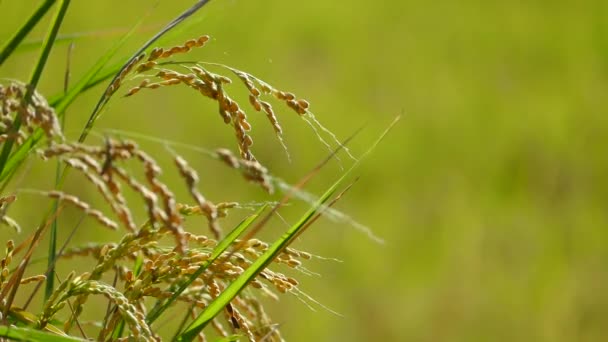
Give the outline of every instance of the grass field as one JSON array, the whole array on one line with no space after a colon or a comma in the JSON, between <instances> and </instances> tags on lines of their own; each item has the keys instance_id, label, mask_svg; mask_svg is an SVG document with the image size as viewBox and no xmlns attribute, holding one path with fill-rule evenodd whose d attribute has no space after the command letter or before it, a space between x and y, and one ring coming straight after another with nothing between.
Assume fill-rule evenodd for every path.
<instances>
[{"instance_id":1,"label":"grass field","mask_svg":"<svg viewBox=\"0 0 608 342\"><path fill-rule=\"evenodd\" d=\"M361 179L337 206L387 241L380 245L349 226L322 219L296 242L296 247L344 262L314 261L305 266L323 276L302 278L302 290L345 317L339 317L317 306L314 313L293 297L285 297L271 309L288 341L600 341L608 338L608 181L608 110L608 4L601 1L458 2L390 1L256 1L216 0L202 11L199 19L164 44L179 43L185 38L208 34L214 39L195 57L239 67L283 89L289 89L308 100L316 116L342 140L364 126L350 146L360 156L396 115L403 114L402 120L357 172ZM150 92L128 99L113 99L95 129L118 128L210 148L234 145L232 134L222 123L213 105L185 91L169 89L160 96ZM104 1L74 1L60 34L83 34L74 40L72 75L77 75L148 11L149 15L124 51L125 56L191 3L186 1L158 1ZM293 161L289 164L264 117L253 117L256 156L275 174L294 183L327 154L327 150L290 110L279 112ZM208 197L219 200L264 198L258 188L248 187L219 167L201 170L201 186ZM27 2L0 0L0 41L4 41L32 11ZM57 45L39 87L45 95L61 92L67 46ZM102 89L94 88L69 109L66 135L77 135ZM26 79L38 50L24 50L0 68L0 77ZM310 190L319 193L343 172L334 161L312 183ZM42 165L32 163L32 172L21 182L29 188L49 188L52 178L41 180ZM25 228L42 219L31 208L15 205L11 210ZM278 219L263 233L273 237L281 233L284 224ZM42 25L27 40L41 39L47 26ZM76 240L85 242L98 232L83 232ZM197 166L195 153L188 159ZM291 207L284 214L290 221Z\"/></svg>"}]
</instances>

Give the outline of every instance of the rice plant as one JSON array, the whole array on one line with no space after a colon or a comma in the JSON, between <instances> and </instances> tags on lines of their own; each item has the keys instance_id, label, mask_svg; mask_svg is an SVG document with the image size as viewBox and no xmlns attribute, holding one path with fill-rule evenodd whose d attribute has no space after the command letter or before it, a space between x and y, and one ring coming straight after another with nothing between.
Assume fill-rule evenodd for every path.
<instances>
[{"instance_id":1,"label":"rice plant","mask_svg":"<svg viewBox=\"0 0 608 342\"><path fill-rule=\"evenodd\" d=\"M342 195L338 192L352 167L323 195L311 202L311 208L275 242L260 241L257 235L279 208L295 196L302 196L304 186L326 162L341 151L350 152L314 116L307 101L287 91L280 90L249 73L219 63L185 60L191 50L205 48L210 36L204 35L170 47L155 47L156 40L206 5L207 1L199 1L170 23L123 63L103 75L101 71L118 49L112 49L98 60L85 75L62 94L49 100L37 90L37 84L70 4L69 0L45 1L3 47L0 53L0 67L13 53L28 33L55 4L56 11L29 81L3 79L0 83L0 188L0 221L20 234L5 243L0 268L0 336L7 339L46 341L72 341L77 340L154 341L168 338L179 341L202 340L217 337L227 340L273 341L282 339L279 328L267 313L260 297L276 298L283 293L301 294L298 280L281 272L280 266L306 273L303 263L315 256L289 246L323 212L332 213L331 205ZM152 152L140 148L135 140L106 135L100 144L86 142L100 113L111 98L122 101L143 91L159 91L172 85L187 88L217 104L218 124L229 125L236 138L236 154L228 147L205 152L211 162L218 162L241 174L244 180L272 193L277 188L285 193L280 202L262 205L230 230L221 223L229 211L243 205L237 202L213 202L198 189L199 175L187 160L172 149L173 165L160 165ZM295 186L288 185L270 173L254 155L251 123L247 119L247 111L264 112L282 148L286 151L278 113L270 101L275 101L326 136L318 136L333 152ZM81 211L86 226L120 231L123 237L112 243L91 242L83 246L57 245L57 219L68 206ZM32 158L58 163L53 189L30 189L25 186L12 193L6 192L7 184L23 166L24 161ZM78 139L67 138L62 128L65 111L78 96L101 83L107 84ZM32 231L9 216L9 208L17 198L27 194L48 197L50 205L42 223ZM67 173L79 173L106 205L105 209L96 207L77 195L66 192L63 188ZM50 236L46 272L25 277L35 251L45 236ZM87 258L92 261L90 269L73 271L62 277L55 272L55 265L74 258ZM189 198L179 198L160 175L169 168L180 175ZM206 221L208 234L196 234L187 230L184 223L199 217ZM228 93L230 86L244 86L248 93L248 106L243 106ZM170 318L176 322L169 333L157 322ZM95 312L97 319L93 322L84 322L81 315L87 310ZM44 288L44 303L38 307L31 299ZM105 297L107 305L101 309L90 299L96 296ZM133 210L145 209L145 220L136 220ZM26 303L18 301L24 291L32 291ZM139 201L127 200L126 191L137 194ZM179 317L164 317L180 312ZM36 284L33 290L26 284Z\"/></svg>"}]
</instances>

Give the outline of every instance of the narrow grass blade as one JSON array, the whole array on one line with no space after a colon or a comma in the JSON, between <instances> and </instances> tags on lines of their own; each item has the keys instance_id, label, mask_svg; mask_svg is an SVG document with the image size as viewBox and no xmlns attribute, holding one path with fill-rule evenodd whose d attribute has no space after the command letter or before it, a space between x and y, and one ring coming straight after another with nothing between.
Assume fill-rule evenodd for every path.
<instances>
[{"instance_id":1,"label":"narrow grass blade","mask_svg":"<svg viewBox=\"0 0 608 342\"><path fill-rule=\"evenodd\" d=\"M9 339L19 341L30 341L37 342L35 341L46 342L83 342L87 340L85 340L67 336L62 336L49 333L34 329L35 328L26 328L11 326L0 326L0 337L8 338Z\"/></svg>"},{"instance_id":2,"label":"narrow grass blade","mask_svg":"<svg viewBox=\"0 0 608 342\"><path fill-rule=\"evenodd\" d=\"M4 62L14 51L19 45L22 41L27 35L36 25L48 11L52 5L57 1L55 0L46 0L37 9L23 26L18 30L13 38L9 39L6 43L2 48L0 52L0 67Z\"/></svg>"},{"instance_id":3,"label":"narrow grass blade","mask_svg":"<svg viewBox=\"0 0 608 342\"><path fill-rule=\"evenodd\" d=\"M177 339L179 341L192 341L205 327L218 314L243 290L246 285L271 263L284 248L288 246L291 242L315 215L319 210L323 208L324 204L336 191L352 172L361 162L379 143L396 123L400 117L397 117L366 153L357 161L338 179L298 221L259 258L232 283L225 289L223 293L214 300L209 305L186 329Z\"/></svg>"},{"instance_id":4,"label":"narrow grass blade","mask_svg":"<svg viewBox=\"0 0 608 342\"><path fill-rule=\"evenodd\" d=\"M148 324L152 324L181 294L196 279L220 256L225 252L228 248L259 216L267 207L267 204L258 209L255 213L247 217L241 222L223 239L218 244L207 261L202 265L199 268L196 272L192 274L188 280L182 284L180 286L173 294L170 298L163 303L154 307L147 316L146 320Z\"/></svg>"}]
</instances>

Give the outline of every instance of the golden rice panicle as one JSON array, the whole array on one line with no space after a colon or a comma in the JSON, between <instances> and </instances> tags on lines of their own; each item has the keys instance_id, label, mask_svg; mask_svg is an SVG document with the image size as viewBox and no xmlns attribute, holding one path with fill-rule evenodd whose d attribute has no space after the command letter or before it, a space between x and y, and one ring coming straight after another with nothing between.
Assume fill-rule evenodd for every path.
<instances>
[{"instance_id":1,"label":"golden rice panicle","mask_svg":"<svg viewBox=\"0 0 608 342\"><path fill-rule=\"evenodd\" d=\"M233 68L229 68L242 82L245 85L249 92L249 101L252 107L258 112L262 110L265 112L277 135L282 142L282 129L275 115L271 105L267 102L261 100L260 97L262 93L268 93L275 94L280 92L266 83L245 72ZM257 82L262 90L256 87Z\"/></svg>"},{"instance_id":2,"label":"golden rice panicle","mask_svg":"<svg viewBox=\"0 0 608 342\"><path fill-rule=\"evenodd\" d=\"M234 74L239 78L246 87L251 95L255 98L259 98L261 94L260 90L255 86L254 80L252 76L247 73L234 69L233 70Z\"/></svg>"},{"instance_id":3,"label":"golden rice panicle","mask_svg":"<svg viewBox=\"0 0 608 342\"><path fill-rule=\"evenodd\" d=\"M119 220L128 231L136 231L136 226L132 217L131 211L122 197L114 195L106 182L104 182L102 178L90 170L88 166L78 159L72 158L61 158L66 164L75 169L80 171L96 188L104 200L108 203Z\"/></svg>"},{"instance_id":4,"label":"golden rice panicle","mask_svg":"<svg viewBox=\"0 0 608 342\"><path fill-rule=\"evenodd\" d=\"M71 291L71 295L94 294L102 294L115 304L122 318L129 327L133 340L155 341L159 341L145 320L145 315L133 304L122 293L112 286L99 282L91 280L85 280L77 283Z\"/></svg>"},{"instance_id":5,"label":"golden rice panicle","mask_svg":"<svg viewBox=\"0 0 608 342\"><path fill-rule=\"evenodd\" d=\"M108 249L117 247L115 243L100 243L102 244L94 243L89 243L82 246L79 246L66 248L60 256L62 258L72 258L78 256L80 257L91 256L96 259L98 259L106 253Z\"/></svg>"},{"instance_id":6,"label":"golden rice panicle","mask_svg":"<svg viewBox=\"0 0 608 342\"><path fill-rule=\"evenodd\" d=\"M130 89L126 95L125 95L126 97L131 96L135 94L141 90L141 89L145 88L150 84L150 80L148 79L143 79L145 80L141 81L139 85Z\"/></svg>"},{"instance_id":7,"label":"golden rice panicle","mask_svg":"<svg viewBox=\"0 0 608 342\"><path fill-rule=\"evenodd\" d=\"M251 147L253 144L253 140L251 136L246 133L251 130L251 126L247 120L245 112L240 109L233 114L233 124L238 143L239 143L239 149L241 153L241 157L245 159L251 161L256 160L251 151Z\"/></svg>"},{"instance_id":8,"label":"golden rice panicle","mask_svg":"<svg viewBox=\"0 0 608 342\"><path fill-rule=\"evenodd\" d=\"M121 222L128 230L134 231L136 227L131 215L131 213L122 194L120 185L113 176L115 168L113 166L114 160L127 159L131 157L133 151L137 147L132 143L128 142L120 143L111 140L107 140L104 147L94 147L81 144L56 144L39 153L46 159L50 157L57 156L69 166L80 171L97 189L104 199L110 206ZM86 213L96 218L107 226L113 225L97 211L90 211ZM80 204L72 201L76 206Z\"/></svg>"},{"instance_id":9,"label":"golden rice panicle","mask_svg":"<svg viewBox=\"0 0 608 342\"><path fill-rule=\"evenodd\" d=\"M187 241L185 237L185 232L182 225L183 220L179 212L177 202L174 195L167 186L158 179L159 176L162 170L155 160L142 150L137 149L133 151L134 155L144 166L144 173L152 192L158 196L164 207L164 215L161 217L164 219L165 229L166 229L173 234L177 244L175 249L182 253L185 251Z\"/></svg>"},{"instance_id":10,"label":"golden rice panicle","mask_svg":"<svg viewBox=\"0 0 608 342\"><path fill-rule=\"evenodd\" d=\"M264 111L267 118L273 127L276 136L287 155L288 159L290 159L289 152L282 135L283 131L275 114L272 107L268 102L261 100L261 94L271 94L275 97L285 101L288 98L294 101L295 95L283 92L276 89L265 82L255 77L248 73L230 67L226 67L237 76L249 91L249 102L256 111ZM309 105L307 101L303 100L297 100L299 101L287 102L289 106L301 115L305 113Z\"/></svg>"},{"instance_id":11,"label":"golden rice panicle","mask_svg":"<svg viewBox=\"0 0 608 342\"><path fill-rule=\"evenodd\" d=\"M218 74L210 72L204 68L200 64L189 68L193 73L197 75L199 79L207 83L224 85L233 83L231 79L225 76Z\"/></svg>"},{"instance_id":12,"label":"golden rice panicle","mask_svg":"<svg viewBox=\"0 0 608 342\"><path fill-rule=\"evenodd\" d=\"M87 155L95 156L103 153L103 148L96 146L88 146L83 144L75 143L69 143L56 143L49 146L47 148L38 150L38 154L43 160L47 160L51 158L66 155L64 154L78 153L89 154Z\"/></svg>"},{"instance_id":13,"label":"golden rice panicle","mask_svg":"<svg viewBox=\"0 0 608 342\"><path fill-rule=\"evenodd\" d=\"M238 169L240 165L239 159L235 157L233 153L229 150L224 148L220 148L215 151L215 153L216 157L230 167L236 169Z\"/></svg>"},{"instance_id":14,"label":"golden rice panicle","mask_svg":"<svg viewBox=\"0 0 608 342\"><path fill-rule=\"evenodd\" d=\"M272 184L270 176L267 168L262 165L257 161L241 160L241 168L243 171L243 175L245 179L251 182L259 184L263 188L269 193L274 193L274 188Z\"/></svg>"},{"instance_id":15,"label":"golden rice panicle","mask_svg":"<svg viewBox=\"0 0 608 342\"><path fill-rule=\"evenodd\" d=\"M128 97L133 95L137 93L142 89L157 89L162 87L176 85L182 83L182 79L181 81L180 78L172 78L168 79L158 82L152 82L148 79L144 79L139 85L130 89L125 96Z\"/></svg>"},{"instance_id":16,"label":"golden rice panicle","mask_svg":"<svg viewBox=\"0 0 608 342\"><path fill-rule=\"evenodd\" d=\"M208 35L204 35L196 39L191 39L187 41L182 45L175 46L167 49L163 49L153 50L150 57L149 56L149 61L154 61L160 59L168 58L180 53L185 53L189 52L193 48L198 47L202 47L209 41L210 37Z\"/></svg>"},{"instance_id":17,"label":"golden rice panicle","mask_svg":"<svg viewBox=\"0 0 608 342\"><path fill-rule=\"evenodd\" d=\"M293 110L300 115L306 114L310 105L307 100L301 99L296 99L296 97L293 93L281 91L274 91L273 94L276 98L283 101Z\"/></svg>"},{"instance_id":18,"label":"golden rice panicle","mask_svg":"<svg viewBox=\"0 0 608 342\"><path fill-rule=\"evenodd\" d=\"M16 81L12 81L6 86L0 84L0 121L4 127L4 133L0 135L0 140L5 141L12 137L18 145L22 144L29 135L38 127L44 132L49 142L57 139L63 142L64 138L59 122L58 117L54 109L40 93L34 90L29 98L25 98L28 94L26 85ZM21 124L18 128L12 125L15 120L14 114L19 118Z\"/></svg>"},{"instance_id":19,"label":"golden rice panicle","mask_svg":"<svg viewBox=\"0 0 608 342\"><path fill-rule=\"evenodd\" d=\"M106 97L110 96L118 90L127 76L129 74L133 71L134 67L142 61L145 57L145 53L142 53L132 60L127 64L106 91Z\"/></svg>"},{"instance_id":20,"label":"golden rice panicle","mask_svg":"<svg viewBox=\"0 0 608 342\"><path fill-rule=\"evenodd\" d=\"M139 65L135 71L137 73L141 73L152 69L157 66L157 62L155 61L150 61L150 60L148 61L143 63Z\"/></svg>"},{"instance_id":21,"label":"golden rice panicle","mask_svg":"<svg viewBox=\"0 0 608 342\"><path fill-rule=\"evenodd\" d=\"M140 194L145 202L148 214L148 218L152 224L156 222L167 222L167 217L165 213L158 205L158 196L148 188L142 184L131 175L124 169L114 165L111 165L112 173L122 180L125 183L134 191Z\"/></svg>"},{"instance_id":22,"label":"golden rice panicle","mask_svg":"<svg viewBox=\"0 0 608 342\"><path fill-rule=\"evenodd\" d=\"M154 61L160 57L163 54L164 50L164 49L160 47L156 47L151 51L147 61L150 62Z\"/></svg>"},{"instance_id":23,"label":"golden rice panicle","mask_svg":"<svg viewBox=\"0 0 608 342\"><path fill-rule=\"evenodd\" d=\"M227 68L230 70L240 79L250 92L250 101L257 111L262 103L258 101L261 93L270 94L277 99L285 102L293 110L300 115L306 114L310 105L309 102L303 99L299 99L292 93L279 90L258 78L248 73L232 68ZM260 87L258 88L254 85L256 84Z\"/></svg>"},{"instance_id":24,"label":"golden rice panicle","mask_svg":"<svg viewBox=\"0 0 608 342\"><path fill-rule=\"evenodd\" d=\"M219 239L221 235L219 228L216 222L218 217L217 207L209 201L206 200L198 190L196 186L199 181L198 175L194 169L190 167L185 159L180 156L175 156L174 161L181 175L186 181L188 188L188 190L199 207L208 219L210 228L215 238Z\"/></svg>"},{"instance_id":25,"label":"golden rice panicle","mask_svg":"<svg viewBox=\"0 0 608 342\"><path fill-rule=\"evenodd\" d=\"M78 197L61 192L61 191L54 190L46 193L47 196L65 203L68 203L81 210L88 216L93 218L101 224L101 225L113 230L118 230L118 224L107 217L100 211L95 209L91 208L89 204L85 202L78 198Z\"/></svg>"},{"instance_id":26,"label":"golden rice panicle","mask_svg":"<svg viewBox=\"0 0 608 342\"><path fill-rule=\"evenodd\" d=\"M187 232L185 234L186 238L189 242L193 242L202 247L209 247L213 248L217 245L217 241L210 239L206 236L202 235L197 235Z\"/></svg>"},{"instance_id":27,"label":"golden rice panicle","mask_svg":"<svg viewBox=\"0 0 608 342\"><path fill-rule=\"evenodd\" d=\"M246 180L258 184L269 193L273 193L274 187L272 183L272 179L267 168L262 165L257 161L253 161L244 159L240 159L234 156L230 150L222 148L215 150L216 157L230 167L235 169L239 169Z\"/></svg>"},{"instance_id":28,"label":"golden rice panicle","mask_svg":"<svg viewBox=\"0 0 608 342\"><path fill-rule=\"evenodd\" d=\"M203 47L210 38L206 34L196 39L190 39L183 44L166 49L158 47L153 49L145 62L140 63L144 58L146 54L142 54L132 61L121 73L108 89L107 95L109 96L117 90L127 75L133 72L137 74L141 74L147 71L154 69L158 66L157 60L169 58L177 54L189 52L192 48L199 47ZM165 86L180 84L180 78L165 79L164 81L153 83L146 81L142 82L139 86L131 88L125 96L130 96L145 88L152 89L156 89ZM181 81L188 84L195 78L188 75L186 79L182 78ZM177 72L173 72L172 75L177 75ZM157 77L163 77L157 74Z\"/></svg>"},{"instance_id":29,"label":"golden rice panicle","mask_svg":"<svg viewBox=\"0 0 608 342\"><path fill-rule=\"evenodd\" d=\"M250 135L246 134L252 129L251 124L247 121L247 117L244 111L239 107L238 103L233 100L224 92L220 83L217 83L218 91L218 96L217 100L219 105L219 111L226 124L232 123L235 133L240 152L242 158L249 160L256 160L251 151L251 147L253 144L253 140Z\"/></svg>"},{"instance_id":30,"label":"golden rice panicle","mask_svg":"<svg viewBox=\"0 0 608 342\"><path fill-rule=\"evenodd\" d=\"M128 230L135 231L136 227L131 217L130 211L122 194L119 179L144 196L151 220L164 218L156 204L156 195L138 183L122 169L115 165L116 161L131 159L139 153L137 145L129 141L115 141L109 138L106 142L104 147L95 147L78 144L57 144L40 152L44 159L58 155L66 164L82 172L89 181L94 184L102 196L110 205L115 213ZM160 167L154 163L151 158L147 157L143 161L149 178L160 172ZM99 216L94 211L89 214Z\"/></svg>"},{"instance_id":31,"label":"golden rice panicle","mask_svg":"<svg viewBox=\"0 0 608 342\"><path fill-rule=\"evenodd\" d=\"M274 272L268 269L264 269L260 274L261 277L273 284L278 291L282 293L285 293L290 291L298 285L298 282L294 278L288 277L280 273Z\"/></svg>"}]
</instances>

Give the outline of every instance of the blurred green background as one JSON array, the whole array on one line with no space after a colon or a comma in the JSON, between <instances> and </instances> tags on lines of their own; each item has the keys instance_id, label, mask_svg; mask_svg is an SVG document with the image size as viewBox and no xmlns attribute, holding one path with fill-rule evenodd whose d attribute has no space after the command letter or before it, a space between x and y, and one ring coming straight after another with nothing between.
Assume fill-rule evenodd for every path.
<instances>
[{"instance_id":1,"label":"blurred green background","mask_svg":"<svg viewBox=\"0 0 608 342\"><path fill-rule=\"evenodd\" d=\"M317 306L314 313L294 297L285 295L271 310L288 341L599 341L608 338L608 111L608 3L604 1L356 1L213 0L183 31L160 44L167 47L206 33L213 37L211 44L187 58L220 62L248 71L276 86L308 99L316 116L342 140L364 125L364 129L350 145L354 153L360 156L397 114L404 113L403 119L356 173L361 178L337 207L384 238L387 244L378 245L348 225L319 220L294 246L319 255L340 259L345 262L313 261L304 265L322 277L299 276L304 291L345 317L338 317ZM128 99L114 98L95 129L120 128L210 148L225 146L235 149L232 131L220 119L213 104L194 93L179 88L150 92ZM75 42L72 66L73 80L77 80L106 49L143 16L143 26L123 50L125 57L193 1L73 1L60 34L83 34ZM292 111L276 103L294 162L288 163L265 118L251 111L255 154L274 174L294 183L328 153L312 132ZM263 193L215 163L185 151L180 151L200 170L202 192L213 201L265 199ZM7 39L40 1L4 0L0 2L0 40ZM67 44L56 47L39 89L49 95L61 92ZM95 87L68 110L67 136L76 137L103 89ZM12 57L0 70L0 77L27 79L38 51L30 50ZM54 166L31 162L32 171L14 186L42 189L52 186ZM41 217L27 199L20 199L10 211L27 228L37 224ZM311 184L310 190L318 194L343 172L334 161ZM82 242L108 235L100 228L91 228L76 238ZM286 226L276 219L263 236L276 238ZM284 211L288 223L307 206L297 204ZM161 145L140 143L156 150L161 160L170 156ZM43 37L48 21L29 36L29 42ZM238 85L233 87L233 94L244 94Z\"/></svg>"}]
</instances>

